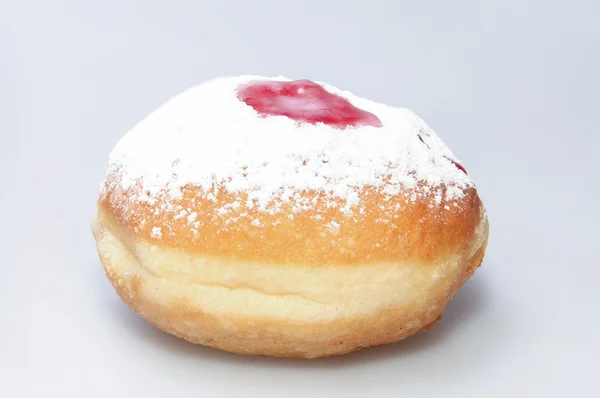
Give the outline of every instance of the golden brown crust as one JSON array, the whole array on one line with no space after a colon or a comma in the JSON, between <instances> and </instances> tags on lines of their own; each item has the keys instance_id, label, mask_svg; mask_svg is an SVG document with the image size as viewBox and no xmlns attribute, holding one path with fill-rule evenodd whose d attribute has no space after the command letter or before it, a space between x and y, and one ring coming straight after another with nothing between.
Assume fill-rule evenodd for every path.
<instances>
[{"instance_id":1,"label":"golden brown crust","mask_svg":"<svg viewBox=\"0 0 600 398\"><path fill-rule=\"evenodd\" d=\"M276 316L258 316L250 311L246 313L237 313L208 311L190 294L189 287L183 286L154 274L141 265L126 246L115 237L105 225L97 223L94 227L94 233L99 246L99 254L107 275L120 297L138 314L159 329L189 341L244 355L264 355L281 357L312 358L344 354L366 347L396 342L433 325L440 316L446 305L481 263L484 255L487 241L487 222L480 233L482 240L474 255L460 259L454 274L448 276L448 283L421 304L383 306L369 312L337 318L308 321Z\"/></svg>"},{"instance_id":2,"label":"golden brown crust","mask_svg":"<svg viewBox=\"0 0 600 398\"><path fill-rule=\"evenodd\" d=\"M340 211L343 206L340 200L328 198L316 192L301 192L299 197L311 199L312 207L298 212L293 211L296 202L293 197L274 214L259 210L249 202L244 194L236 195L222 190L213 190L214 196L209 199L201 187L185 186L181 198L174 200L161 196L151 201L137 200L143 193L139 185L122 190L118 173L108 175L98 205L113 216L121 227L135 237L164 247L177 248L191 253L276 264L331 265L374 263L384 261L412 260L430 263L454 253L460 253L470 244L476 229L484 216L482 204L475 188L468 188L461 200L445 201L445 188L435 191L408 189L396 195L385 194L382 189L366 187L359 194L359 204L349 212ZM222 213L228 206L230 211Z\"/></svg>"}]
</instances>

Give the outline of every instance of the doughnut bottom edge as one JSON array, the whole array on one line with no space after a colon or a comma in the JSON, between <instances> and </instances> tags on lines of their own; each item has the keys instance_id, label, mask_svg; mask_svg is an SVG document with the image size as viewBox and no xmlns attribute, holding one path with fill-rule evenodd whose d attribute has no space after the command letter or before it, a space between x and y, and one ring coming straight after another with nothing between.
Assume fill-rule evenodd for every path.
<instances>
[{"instance_id":1,"label":"doughnut bottom edge","mask_svg":"<svg viewBox=\"0 0 600 398\"><path fill-rule=\"evenodd\" d=\"M129 242L118 233L113 233L115 227L99 214L92 224L93 231L102 265L109 280L122 300L141 317L158 329L195 344L199 344L241 355L259 355L294 358L319 358L346 354L364 348L397 342L435 325L446 306L462 286L482 263L487 243L487 219L482 230L478 245L473 254L464 256L457 261L449 275L444 279L443 288L435 285L435 291L422 301L416 296L410 305L382 305L367 311L359 311L339 317L328 317L309 319L295 319L289 316L254 314L250 311L240 312L217 311L213 308L207 309L196 301L190 289L194 289L195 283L184 283L164 278L142 264ZM268 297L268 299L286 300L288 298ZM228 297L226 292L222 297Z\"/></svg>"}]
</instances>

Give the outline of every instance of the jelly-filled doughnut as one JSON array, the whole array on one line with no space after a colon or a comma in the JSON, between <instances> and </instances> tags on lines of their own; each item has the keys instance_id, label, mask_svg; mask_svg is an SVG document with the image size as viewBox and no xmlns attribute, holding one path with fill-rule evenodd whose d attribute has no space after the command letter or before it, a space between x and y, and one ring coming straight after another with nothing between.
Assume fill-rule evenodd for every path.
<instances>
[{"instance_id":1,"label":"jelly-filled doughnut","mask_svg":"<svg viewBox=\"0 0 600 398\"><path fill-rule=\"evenodd\" d=\"M211 80L180 93L132 128L117 144L110 156L92 225L101 262L118 295L138 314L155 327L188 341L239 354L310 358L344 354L366 347L396 342L435 324L447 304L482 262L488 238L488 218L471 176L431 128L411 110L378 104L321 82L244 75Z\"/></svg>"}]
</instances>

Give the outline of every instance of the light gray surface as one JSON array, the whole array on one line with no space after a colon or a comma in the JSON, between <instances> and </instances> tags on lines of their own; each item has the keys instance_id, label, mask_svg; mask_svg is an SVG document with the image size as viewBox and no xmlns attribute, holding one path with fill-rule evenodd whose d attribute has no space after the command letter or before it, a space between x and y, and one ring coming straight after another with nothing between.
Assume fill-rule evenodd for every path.
<instances>
[{"instance_id":1,"label":"light gray surface","mask_svg":"<svg viewBox=\"0 0 600 398\"><path fill-rule=\"evenodd\" d=\"M365 1L360 5L321 1L1 1L0 6L0 136L2 273L0 289L0 396L62 397L267 396L301 396L312 390L322 395L366 396L370 390L383 396L506 397L521 393L536 397L597 396L600 347L600 266L598 258L599 137L600 3L596 1ZM324 80L372 99L414 109L436 129L474 176L489 211L492 233L485 264L451 304L438 328L395 345L366 350L351 356L314 362L242 358L187 344L150 328L122 304L103 275L88 225L110 149L126 130L169 97L191 85L216 76L242 73L278 74Z\"/></svg>"}]
</instances>

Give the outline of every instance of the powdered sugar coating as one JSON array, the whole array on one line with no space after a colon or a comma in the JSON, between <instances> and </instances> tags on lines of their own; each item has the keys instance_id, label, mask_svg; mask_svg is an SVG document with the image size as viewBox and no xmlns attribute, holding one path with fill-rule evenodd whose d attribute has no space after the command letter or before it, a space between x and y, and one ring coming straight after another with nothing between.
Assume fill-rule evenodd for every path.
<instances>
[{"instance_id":1,"label":"powdered sugar coating","mask_svg":"<svg viewBox=\"0 0 600 398\"><path fill-rule=\"evenodd\" d=\"M126 190L135 185L143 186L137 201L152 203L157 197L180 198L183 187L190 185L202 188L209 201L216 186L232 193L246 193L246 205L272 214L280 209L279 205L293 200L295 213L312 208L311 201L303 202L299 192L316 191L343 201L339 211L349 212L359 204L359 192L366 186L376 187L392 197L407 188L415 191L412 199L416 200L420 190L428 194L433 190L444 196L436 200L436 205L461 199L466 189L473 186L473 181L453 163L454 155L429 126L410 110L388 106L363 99L324 83L319 83L330 92L342 96L355 106L374 114L381 120L383 127L362 126L340 129L322 124L298 123L284 116L261 117L254 109L238 99L237 90L241 85L254 81L269 80L290 81L283 77L246 76L218 78L191 88L170 100L138 124L120 140L110 155L108 176L119 175L120 188ZM225 215L236 207L235 201L219 210ZM194 224L196 216L183 210L181 215ZM339 206L340 200L334 200L331 205Z\"/></svg>"}]
</instances>

